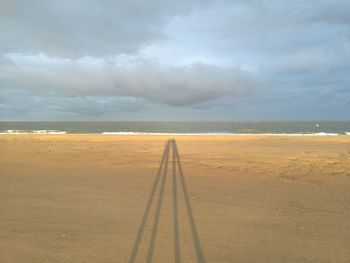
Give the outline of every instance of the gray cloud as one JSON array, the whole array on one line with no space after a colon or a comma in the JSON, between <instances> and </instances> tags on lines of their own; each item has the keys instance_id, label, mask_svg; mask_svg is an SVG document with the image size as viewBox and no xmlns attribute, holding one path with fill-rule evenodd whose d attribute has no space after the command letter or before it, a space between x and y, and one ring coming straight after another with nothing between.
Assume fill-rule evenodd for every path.
<instances>
[{"instance_id":1,"label":"gray cloud","mask_svg":"<svg viewBox=\"0 0 350 263\"><path fill-rule=\"evenodd\" d=\"M2 0L0 4L0 116L25 116L29 111L34 113L27 118L46 116L40 110L55 118L56 114L97 118L101 116L132 116L137 119L153 119L168 114L179 119L190 116L201 118L202 114L211 118L266 119L300 118L346 117L344 113L350 111L349 75L350 65L350 2L346 0L254 1L230 0L202 1L198 0L176 1L165 0L99 1L95 0L61 1L44 1Z\"/></svg>"},{"instance_id":2,"label":"gray cloud","mask_svg":"<svg viewBox=\"0 0 350 263\"><path fill-rule=\"evenodd\" d=\"M190 105L195 103L213 100L225 96L241 96L250 95L258 82L257 78L254 74L244 71L237 67L224 68L208 64L198 63L187 66L177 67L173 66L164 68L147 63L136 67L130 70L123 71L115 80L116 93L128 96L142 97L153 100L176 106Z\"/></svg>"},{"instance_id":3,"label":"gray cloud","mask_svg":"<svg viewBox=\"0 0 350 263\"><path fill-rule=\"evenodd\" d=\"M35 96L30 92L22 90L11 90L6 92L6 96L0 97L0 110L3 117L14 120L23 118L24 117L37 120L57 119L76 118L82 119L99 118L106 116L116 117L120 118L131 113L137 113L148 109L148 103L140 99L130 98L124 98L104 96L88 96L74 97L42 96Z\"/></svg>"},{"instance_id":4,"label":"gray cloud","mask_svg":"<svg viewBox=\"0 0 350 263\"><path fill-rule=\"evenodd\" d=\"M341 0L335 1L322 0L324 1L295 1L291 2L271 1L234 1L234 5L227 2L218 2L214 8L204 9L186 16L179 17L172 21L167 28L169 33L175 31L180 33L176 36L176 40L185 42L184 46L188 45L195 39L200 44L196 45L196 54L214 54L217 60L226 60L228 56L232 63L239 63L244 67L256 68L264 77L270 89L269 95L279 94L289 88L295 89L301 93L306 88L335 90L337 86L348 87L349 83L348 73L350 69L350 22L347 14L350 13L350 2ZM210 23L200 23L204 21L210 21ZM285 92L285 96L291 95Z\"/></svg>"},{"instance_id":5,"label":"gray cloud","mask_svg":"<svg viewBox=\"0 0 350 263\"><path fill-rule=\"evenodd\" d=\"M189 105L200 102L213 100L225 96L245 96L253 92L259 80L255 74L236 67L222 67L201 63L184 66L171 66L163 65L153 59L144 59L127 56L118 57L111 61L84 58L77 61L52 59L45 56L20 56L8 58L9 64L7 68L3 65L3 72L0 76L0 80L3 86L14 86L19 89L30 91L34 94L41 94L68 97L95 96L108 96L135 97L176 106Z\"/></svg>"},{"instance_id":6,"label":"gray cloud","mask_svg":"<svg viewBox=\"0 0 350 263\"><path fill-rule=\"evenodd\" d=\"M1 0L0 5L0 51L7 52L39 52L54 56L72 57L89 56L101 56L129 52L136 52L145 45L166 38L162 30L162 24L166 23L172 16L186 13L198 6L203 5L206 1L188 1L182 0L178 1L162 0L145 1L141 0L122 1L102 0L79 0L73 1L67 0L51 1Z\"/></svg>"}]
</instances>

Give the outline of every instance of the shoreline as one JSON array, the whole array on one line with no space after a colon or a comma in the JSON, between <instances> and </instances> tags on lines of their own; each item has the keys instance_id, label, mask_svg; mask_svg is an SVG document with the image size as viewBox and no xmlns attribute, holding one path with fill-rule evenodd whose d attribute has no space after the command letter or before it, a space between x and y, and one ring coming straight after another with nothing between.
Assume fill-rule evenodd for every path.
<instances>
[{"instance_id":1,"label":"shoreline","mask_svg":"<svg viewBox=\"0 0 350 263\"><path fill-rule=\"evenodd\" d=\"M177 139L181 141L192 142L210 142L214 143L219 142L251 142L253 143L261 141L272 142L279 142L292 143L296 142L301 143L320 143L322 144L326 142L337 143L350 143L350 135L342 135L332 136L328 135L308 136L293 135L289 136L283 135L268 135L264 134L244 135L240 134L234 135L218 135L210 134L212 135L204 134L200 135L190 134L113 134L37 134L29 133L27 134L0 134L0 143L4 144L8 142L14 142L39 141L63 142L67 141L76 142L82 141L89 142L136 142L145 141L149 142L153 141L161 142L170 139Z\"/></svg>"},{"instance_id":2,"label":"shoreline","mask_svg":"<svg viewBox=\"0 0 350 263\"><path fill-rule=\"evenodd\" d=\"M32 135L36 136L45 135L75 135L84 136L88 135L95 136L102 136L100 135L107 136L258 136L260 137L265 136L288 137L310 137L317 136L319 137L350 136L350 132L343 133L327 133L323 132L317 133L255 133L257 134L251 133L162 133L152 132L148 133L138 132L113 132L91 133L78 133L56 132L34 132L8 133L4 132L0 134L0 136L4 135L8 136L11 135Z\"/></svg>"}]
</instances>

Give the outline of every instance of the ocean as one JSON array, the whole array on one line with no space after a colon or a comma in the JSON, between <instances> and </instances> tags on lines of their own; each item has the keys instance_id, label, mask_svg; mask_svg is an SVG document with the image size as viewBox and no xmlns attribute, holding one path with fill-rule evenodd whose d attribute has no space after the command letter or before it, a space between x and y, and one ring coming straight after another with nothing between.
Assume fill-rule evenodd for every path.
<instances>
[{"instance_id":1,"label":"ocean","mask_svg":"<svg viewBox=\"0 0 350 263\"><path fill-rule=\"evenodd\" d=\"M13 121L0 121L0 134L25 134L29 133L40 134L121 134L182 134L215 135L219 134L226 135L234 135L245 134L254 135L258 134L275 135L350 135L350 121L154 121L150 122L142 121L134 121L130 122L122 121L91 122L81 121L74 121L66 122L62 121L56 122L51 122L43 121L37 122L27 121L23 122Z\"/></svg>"}]
</instances>

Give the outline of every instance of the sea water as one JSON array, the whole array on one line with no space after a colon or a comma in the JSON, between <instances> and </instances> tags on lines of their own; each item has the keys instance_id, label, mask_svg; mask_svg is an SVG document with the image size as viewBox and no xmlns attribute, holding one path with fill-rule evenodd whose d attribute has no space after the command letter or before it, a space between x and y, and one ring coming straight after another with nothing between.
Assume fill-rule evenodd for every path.
<instances>
[{"instance_id":1,"label":"sea water","mask_svg":"<svg viewBox=\"0 0 350 263\"><path fill-rule=\"evenodd\" d=\"M2 121L0 124L0 133L5 134L25 134L29 133L38 134L103 134L108 135L117 134L121 135L144 134L172 134L215 135L219 134L226 135L237 135L241 134L254 135L260 134L273 135L315 136L320 135L350 135L350 121L162 121L156 122L132 121L128 122L124 121L92 122L79 121L69 122L32 122Z\"/></svg>"}]
</instances>

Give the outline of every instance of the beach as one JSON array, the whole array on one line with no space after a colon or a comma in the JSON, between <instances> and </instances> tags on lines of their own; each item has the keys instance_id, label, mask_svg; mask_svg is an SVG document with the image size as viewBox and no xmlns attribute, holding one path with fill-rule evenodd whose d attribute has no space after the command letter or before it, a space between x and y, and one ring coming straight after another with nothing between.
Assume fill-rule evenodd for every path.
<instances>
[{"instance_id":1,"label":"beach","mask_svg":"<svg viewBox=\"0 0 350 263\"><path fill-rule=\"evenodd\" d=\"M144 262L151 257L154 262L350 262L350 136L272 136L258 135L250 136L236 135L188 136L141 135L25 134L1 134L0 140L0 257L2 262ZM167 144L167 139L175 139Z\"/></svg>"}]
</instances>

